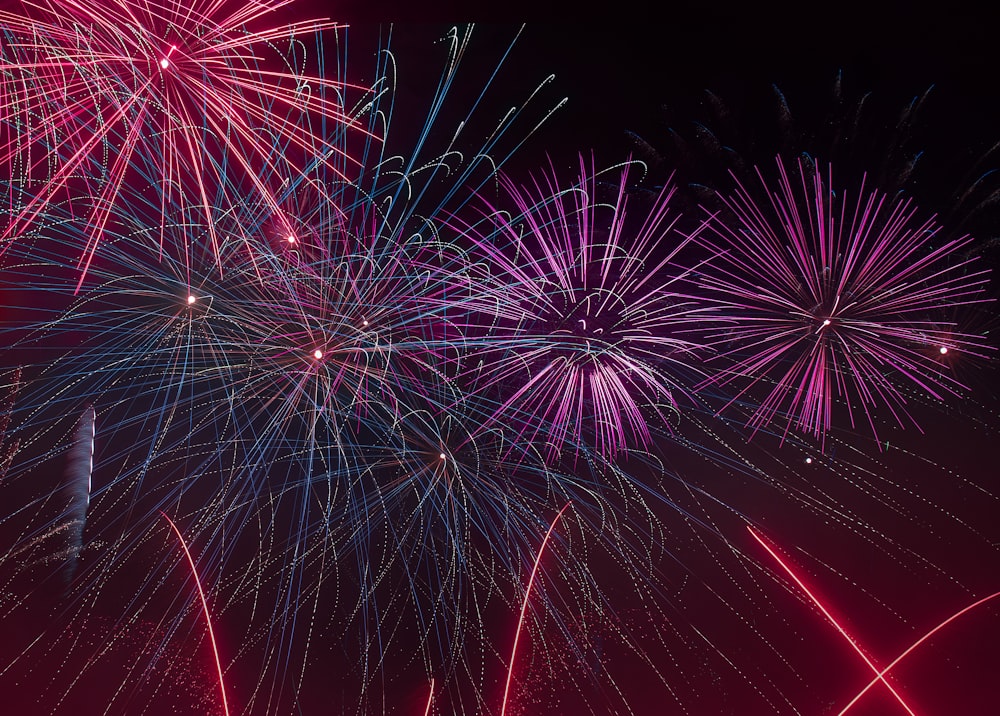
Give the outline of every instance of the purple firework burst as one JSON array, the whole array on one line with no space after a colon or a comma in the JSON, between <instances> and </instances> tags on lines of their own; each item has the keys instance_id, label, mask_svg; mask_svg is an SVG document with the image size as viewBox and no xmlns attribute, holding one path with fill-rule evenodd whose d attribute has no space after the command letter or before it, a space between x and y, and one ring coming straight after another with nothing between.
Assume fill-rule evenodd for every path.
<instances>
[{"instance_id":1,"label":"purple firework burst","mask_svg":"<svg viewBox=\"0 0 1000 716\"><path fill-rule=\"evenodd\" d=\"M832 170L808 169L801 163L791 172L779 158L776 190L757 172L767 199L762 201L739 181L733 194L721 197L723 209L709 217L697 241L717 255L704 270L699 284L718 307L721 327L706 330L722 368L701 385L739 386L727 407L747 399L752 404L748 425L755 429L783 421L783 434L795 429L822 439L843 413L853 428L861 415L876 435L876 408L887 407L898 424L913 422L907 413L908 391L937 398L964 388L950 373L943 356L953 351L982 355L987 349L980 337L959 332L945 317L957 307L982 302L989 271L976 269L974 259L958 258L972 238L943 238L933 218L920 222L911 201L896 201L862 184L855 197L833 191Z\"/></svg>"},{"instance_id":2,"label":"purple firework burst","mask_svg":"<svg viewBox=\"0 0 1000 716\"><path fill-rule=\"evenodd\" d=\"M666 186L656 198L643 220L634 225L628 213L628 166L610 180L581 159L579 181L567 187L553 169L524 188L504 179L501 183L515 210L511 213L491 205L482 220L462 232L474 241L482 275L470 304L493 329L479 343L482 355L480 372L489 370L484 384L497 389L497 416L524 426L522 437L545 440L548 459L556 459L567 445L575 451L594 450L605 459L630 448L649 446L655 426L667 426L697 374L694 364L703 347L690 339L689 324L704 317L705 305L682 290L688 274L676 264L677 255L689 242L675 229L677 216L668 209L674 188ZM598 193L608 189L611 201L599 201Z\"/></svg>"}]
</instances>

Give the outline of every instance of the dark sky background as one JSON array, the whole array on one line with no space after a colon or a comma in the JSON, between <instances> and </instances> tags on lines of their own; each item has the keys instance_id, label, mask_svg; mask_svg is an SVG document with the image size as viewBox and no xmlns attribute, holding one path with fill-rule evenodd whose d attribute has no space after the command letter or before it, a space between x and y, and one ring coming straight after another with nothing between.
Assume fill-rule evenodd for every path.
<instances>
[{"instance_id":1,"label":"dark sky background","mask_svg":"<svg viewBox=\"0 0 1000 716\"><path fill-rule=\"evenodd\" d=\"M589 650L559 659L565 636L533 629L515 703L519 714L751 715L837 713L870 677L861 661L746 534L740 514L748 515L792 558L878 664L885 665L940 620L1000 588L1000 487L993 453L1000 430L996 367L982 362L955 367L972 388L968 399L916 405L916 417L926 432L888 430L892 449L882 453L864 435L839 434L836 454L805 467L796 451L765 442L746 447L748 458L773 470L773 485L709 469L697 458L666 448L673 470L727 505L713 512L728 542L701 536L664 507L662 591L647 598L608 561L595 554L593 573L616 611L592 622L578 621ZM995 206L957 206L954 197L985 169L1000 166L1000 156L976 164L1000 138L1000 98L994 26L985 10L974 14L939 6L934 15L903 6L878 9L809 3L781 11L742 6L605 5L585 8L561 1L555 4L377 4L353 0L337 6L314 3L314 10L351 23L352 52L370 53L381 21L396 21L392 45L400 66L400 115L419 105L441 68L441 54L427 49L455 21L477 20L464 84L458 83L452 103L456 117L480 85L475 77L495 67L496 53L518 33L517 19L528 21L486 99L500 107L517 100L549 74L556 75L541 103L570 100L520 149L505 168L518 177L547 163L570 167L578 152L593 152L599 165L635 157L652 161L647 186L655 186L676 170L681 183L711 183L725 178L725 161L698 143L697 123L719 126L703 90L711 90L728 109L728 125L717 130L750 163L767 163L783 145L823 157L829 144L833 81L840 71L848 105L872 92L870 124L830 152L845 156L844 182L858 169L891 176L894 157L877 155L896 136L899 109L934 86L913 127L905 130L905 151L923 150L922 165L903 188L951 231L975 231L983 260L997 268L1000 218ZM167 629L172 603L157 604L140 620L124 624L107 601L44 638L57 645L67 638L88 658L84 668L50 648L44 661L21 659L10 673L0 673L0 690L26 713L78 713L104 713L99 701L111 692L124 713L213 713L214 679L197 615L189 611L185 633ZM994 679L1000 664L1000 602L975 612L913 655L894 682L918 714L996 714ZM297 655L309 663L311 678L296 700L283 693L273 714L358 714L360 679L350 642ZM388 653L384 698L367 695L367 713L423 714L427 673L409 654ZM259 679L248 655L229 672L232 702L244 705ZM241 605L217 625L224 650L258 656L261 644L239 644ZM877 687L851 712L857 716L906 713ZM56 705L38 694L72 680L75 669L97 683ZM490 642L502 653L511 619L495 613L486 619ZM682 482L665 481L662 492L677 506L696 500ZM4 624L9 644L31 642L33 626ZM792 110L793 124L781 126L772 85L780 88ZM158 663L162 676L140 678L134 668L143 657ZM996 307L981 312L980 325L997 329ZM670 130L697 146L682 157ZM499 689L496 674L481 677L490 695ZM462 713L442 698L434 714ZM109 632L115 635L111 649L97 647ZM111 604L128 605L127 587ZM138 565L119 579L144 576ZM407 143L405 126L393 140ZM507 657L494 653L492 669Z\"/></svg>"}]
</instances>

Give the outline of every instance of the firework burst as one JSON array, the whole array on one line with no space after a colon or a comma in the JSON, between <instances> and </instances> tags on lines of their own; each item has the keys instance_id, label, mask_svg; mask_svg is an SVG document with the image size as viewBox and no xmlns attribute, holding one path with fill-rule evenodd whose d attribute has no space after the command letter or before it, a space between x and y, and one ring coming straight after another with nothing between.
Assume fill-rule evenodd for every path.
<instances>
[{"instance_id":1,"label":"firework burst","mask_svg":"<svg viewBox=\"0 0 1000 716\"><path fill-rule=\"evenodd\" d=\"M323 56L317 34L338 26L322 19L274 25L273 16L290 2L281 0L246 5L221 2L176 3L138 0L108 2L26 3L21 13L0 13L4 39L0 70L4 135L2 160L17 180L10 188L9 220L2 239L8 243L37 221L49 203L67 196L82 205L78 211L89 227L81 238L79 266L81 283L101 236L129 184L149 187L160 203L163 229L172 221L167 210L178 205L186 218L209 226L210 239L218 252L221 241L212 226L220 207L213 197L217 186L242 178L259 201L266 203L287 232L292 228L275 199L273 186L302 176L320 148L320 161L336 164L345 150L339 142L320 138L355 122L344 111L345 83L323 78Z\"/></svg>"},{"instance_id":2,"label":"firework burst","mask_svg":"<svg viewBox=\"0 0 1000 716\"><path fill-rule=\"evenodd\" d=\"M501 395L495 418L524 425L523 438L531 442L544 436L548 458L555 460L566 446L576 451L578 439L605 458L635 447L649 447L654 430L668 425L685 401L703 348L687 336L687 327L707 312L698 299L685 291L687 272L675 260L688 242L675 229L676 216L669 211L673 191L668 187L656 198L645 219L634 226L629 211L627 166L609 180L611 197L606 204L599 199L605 179L581 158L579 181L566 189L553 170L524 188L507 179L502 183L513 210L490 206L483 219L461 230L474 244L483 272L469 306L492 331L480 341L481 371L490 374L481 384L494 387Z\"/></svg>"},{"instance_id":3,"label":"firework burst","mask_svg":"<svg viewBox=\"0 0 1000 716\"><path fill-rule=\"evenodd\" d=\"M102 593L118 580L128 582L123 560L149 556L152 521L161 509L178 522L220 613L267 614L246 628L253 657L261 659L250 707L271 710L288 697L286 683L302 687L306 662L296 650L348 623L365 645L355 663L367 700L391 640L380 636L386 612L412 614L427 658L452 683L465 658L456 636L476 630L475 592L488 583L468 542L486 540L502 500L513 500L525 545L534 541L536 524L524 495L502 497L503 483L470 464L480 452L485 466L494 466L489 434L459 436L460 394L437 400L439 375L459 354L460 306L469 284L467 258L449 251L439 235L439 216L467 201L466 188L484 182L501 162L492 159L524 108L490 119L483 143L468 142L477 123L468 107L459 123L465 133L435 128L470 35L456 31L448 36L445 81L435 93L417 147L395 156L371 137L387 133L395 100L393 54L379 49L376 89L351 115L366 123L364 161L356 167L347 157L353 135L333 126L329 141L264 133L276 158L312 151L306 170L283 178L271 166L250 170L237 143L212 146L217 172L209 182L186 164L174 178L188 189L205 180L204 205L191 206L186 193L163 186L153 166L131 166L140 182L122 181L112 202L90 193L40 202L2 257L2 281L31 318L3 328L14 351L28 355L30 380L11 444L24 437L15 483L27 490L30 475L65 450L66 417L93 403L107 450L99 455L83 568L74 576L71 596ZM456 468L439 480L421 464L423 441L443 434L453 446ZM27 526L16 542L36 546L46 533L45 498L32 494L24 510ZM333 582L357 593L348 612L326 600ZM137 604L156 600L156 576L133 590ZM70 257L78 246L88 246L86 282ZM464 502L480 524L449 509ZM104 176L118 161L110 154L94 176ZM446 515L451 529L424 529ZM231 559L238 550L260 555L248 561ZM344 620L335 628L326 621L328 612ZM81 220L80 206L97 207ZM526 483L543 490L544 477ZM428 499L410 501L423 488ZM499 561L490 579L499 584Z\"/></svg>"},{"instance_id":4,"label":"firework burst","mask_svg":"<svg viewBox=\"0 0 1000 716\"><path fill-rule=\"evenodd\" d=\"M917 221L917 210L907 201L896 202L861 185L855 198L833 191L832 171L791 171L778 160L779 180L776 191L758 174L770 201L762 202L743 184L723 199L724 209L710 217L698 241L716 256L702 270L700 286L719 308L723 328L707 330L708 340L719 352L716 373L701 385L738 386L730 407L746 396L754 405L748 424L756 430L775 421L784 422L784 433L792 428L822 439L844 410L850 427L862 420L877 435L876 408L887 407L898 424L908 424L906 389L912 387L935 398L957 393L964 387L951 376L944 357L956 351L982 356L987 349L979 336L962 334L942 318L950 309L983 301L989 272L977 269L973 260L954 260L972 238L942 239L933 220ZM752 399L763 388L763 399Z\"/></svg>"},{"instance_id":5,"label":"firework burst","mask_svg":"<svg viewBox=\"0 0 1000 716\"><path fill-rule=\"evenodd\" d=\"M585 159L572 179L552 169L521 181L496 172L539 122L526 104L494 113L492 68L473 83L474 103L459 100L461 63L475 64L471 32L451 28L441 40L446 68L423 93L379 37L374 82L344 116L318 117L341 103L346 67L338 63L335 81L309 82L310 48L287 34L256 44L251 36L283 2L241 8L114 3L84 22L76 0L58 23L52 2L6 24L3 48L11 230L0 256L4 349L0 385L0 546L0 680L20 712L209 713L275 714L330 710L356 714L635 714L673 708L688 713L804 713L844 697L825 644L812 640L815 618L766 595L785 582L746 535L745 526L796 543L795 563L827 576L838 605L868 600L880 623L913 629L912 594L930 601L992 575L979 557L997 552L993 476L949 471L956 445L906 432L876 455L840 421L840 402L863 402L873 424L888 407L917 421L943 406L889 400L855 364L878 367L903 401L931 386L961 390L944 366L981 346L959 315L982 286L973 264L950 266L961 250L912 223L909 209L863 195L857 206L832 194L809 165L801 191L786 177L769 208L736 195L710 220L682 222L671 186L648 193L633 185L637 161L599 172ZM828 384L835 386L820 452L789 389L761 402L798 357L822 340ZM191 49L200 42L246 76L273 78L269 92L237 91L257 114L213 115L172 83L203 81L226 93L238 76ZM941 371L905 382L903 369L885 367L892 355L927 349ZM970 424L977 407L969 397L960 407L971 446L995 440L995 411ZM113 16L126 28L115 59L96 55ZM239 20L229 50L211 44L221 17ZM869 568L907 600L873 588L854 558L863 552ZM330 105L285 104L277 95L294 87ZM72 95L43 95L40 83L63 76ZM752 429L783 438L751 440L737 413L749 405ZM874 654L889 631L858 629ZM802 275L785 295L777 287L792 268ZM184 43L178 17L201 22ZM296 80L287 84L270 73L281 62ZM146 53L112 78L101 72ZM158 40L179 48L155 55Z\"/></svg>"}]
</instances>

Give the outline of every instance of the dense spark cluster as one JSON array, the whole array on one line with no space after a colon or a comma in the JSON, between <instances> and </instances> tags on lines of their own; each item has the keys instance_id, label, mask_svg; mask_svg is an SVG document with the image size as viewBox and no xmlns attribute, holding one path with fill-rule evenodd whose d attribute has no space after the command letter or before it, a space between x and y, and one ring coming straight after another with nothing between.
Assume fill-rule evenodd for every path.
<instances>
[{"instance_id":1,"label":"dense spark cluster","mask_svg":"<svg viewBox=\"0 0 1000 716\"><path fill-rule=\"evenodd\" d=\"M26 2L18 12L0 12L4 40L0 57L3 147L0 162L19 182L11 187L3 241L12 241L30 227L54 200L69 200L88 225L78 249L82 281L101 236L129 186L144 187L164 213L174 203L184 219L202 220L217 251L222 249L212 223L230 207L215 200L217 187L239 177L270 209L287 232L293 228L274 199L274 185L302 178L310 163L341 164L343 147L320 138L313 126L331 134L353 123L345 112L345 82L325 77L318 46L320 33L338 28L326 19L274 24L273 17L289 0L254 3L199 2L188 4L151 0L117 0L113 2ZM161 251L176 249L162 236Z\"/></svg>"},{"instance_id":2,"label":"dense spark cluster","mask_svg":"<svg viewBox=\"0 0 1000 716\"><path fill-rule=\"evenodd\" d=\"M48 690L23 702L52 712L99 696L108 713L161 713L157 697L178 675L109 674L127 630L150 634L133 661L161 664L176 650L192 654L190 670L220 683L197 691L198 709L272 715L341 699L344 712L387 713L412 697L427 714L513 713L526 707L527 683L607 713L634 713L629 672L640 674L682 709L703 700L704 673L732 680L772 713L799 711L767 668L740 661L725 643L727 632L746 634L782 669L789 664L756 593L771 575L745 538L745 526L767 524L773 504L832 525L891 559L907 554L877 517L917 518L902 496L920 492L895 482L844 433L862 411L873 433L883 411L897 420L965 393L947 361L988 354L983 338L959 330L959 312L982 301L988 275L962 253L973 239L939 240L933 222L917 225L915 208L859 186L856 203L832 191L829 177L779 166L779 191L763 204L741 185L707 220L676 211L673 185L642 192L638 161L602 169L581 154L575 177L552 165L521 184L504 162L548 117L545 81L497 118L484 100L452 107L472 30L446 35L444 69L419 122L402 112L394 53L380 43L373 81L350 104L347 55L323 56L325 22L269 23L286 2L243 4L118 1L108 4L40 2L1 16L3 163L10 168L0 290L14 309L0 327L5 346L0 401L0 486L14 507L0 516L0 620L43 619L42 635L14 630L0 665L0 680L26 678L48 660L62 663ZM67 651L61 638L112 619L107 644L81 638ZM956 522L981 539L975 527L942 507L933 524ZM857 519L844 506L844 493L859 496ZM45 483L50 470L66 476L62 488ZM835 479L814 482L801 465Z\"/></svg>"}]
</instances>

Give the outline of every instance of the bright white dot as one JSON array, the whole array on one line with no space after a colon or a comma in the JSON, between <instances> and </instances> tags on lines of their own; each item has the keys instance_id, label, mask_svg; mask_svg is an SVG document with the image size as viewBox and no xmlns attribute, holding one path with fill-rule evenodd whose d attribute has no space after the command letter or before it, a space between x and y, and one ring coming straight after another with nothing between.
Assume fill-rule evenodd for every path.
<instances>
[{"instance_id":1,"label":"bright white dot","mask_svg":"<svg viewBox=\"0 0 1000 716\"><path fill-rule=\"evenodd\" d=\"M197 298L193 295L189 295L187 298L187 303L190 305L195 303Z\"/></svg>"},{"instance_id":2,"label":"bright white dot","mask_svg":"<svg viewBox=\"0 0 1000 716\"><path fill-rule=\"evenodd\" d=\"M822 326L828 326L831 324L831 320L829 319L824 319Z\"/></svg>"},{"instance_id":3,"label":"bright white dot","mask_svg":"<svg viewBox=\"0 0 1000 716\"><path fill-rule=\"evenodd\" d=\"M321 349L316 349L313 354L315 358L315 359L319 360L323 357L323 353Z\"/></svg>"},{"instance_id":4,"label":"bright white dot","mask_svg":"<svg viewBox=\"0 0 1000 716\"><path fill-rule=\"evenodd\" d=\"M363 320L363 325L368 327L369 323L367 320Z\"/></svg>"},{"instance_id":5,"label":"bright white dot","mask_svg":"<svg viewBox=\"0 0 1000 716\"><path fill-rule=\"evenodd\" d=\"M805 460L806 464L812 464L812 459L811 457L807 457Z\"/></svg>"},{"instance_id":6,"label":"bright white dot","mask_svg":"<svg viewBox=\"0 0 1000 716\"><path fill-rule=\"evenodd\" d=\"M286 241L290 244L295 244L296 242L296 238L294 235L290 234L286 237Z\"/></svg>"},{"instance_id":7,"label":"bright white dot","mask_svg":"<svg viewBox=\"0 0 1000 716\"><path fill-rule=\"evenodd\" d=\"M169 67L169 60L166 58L162 58L159 62L160 67L165 70Z\"/></svg>"},{"instance_id":8,"label":"bright white dot","mask_svg":"<svg viewBox=\"0 0 1000 716\"><path fill-rule=\"evenodd\" d=\"M442 452L439 456L441 460L445 460L446 458L446 454Z\"/></svg>"},{"instance_id":9,"label":"bright white dot","mask_svg":"<svg viewBox=\"0 0 1000 716\"><path fill-rule=\"evenodd\" d=\"M944 355L948 353L948 348L945 346L941 346L939 349L939 354Z\"/></svg>"}]
</instances>

